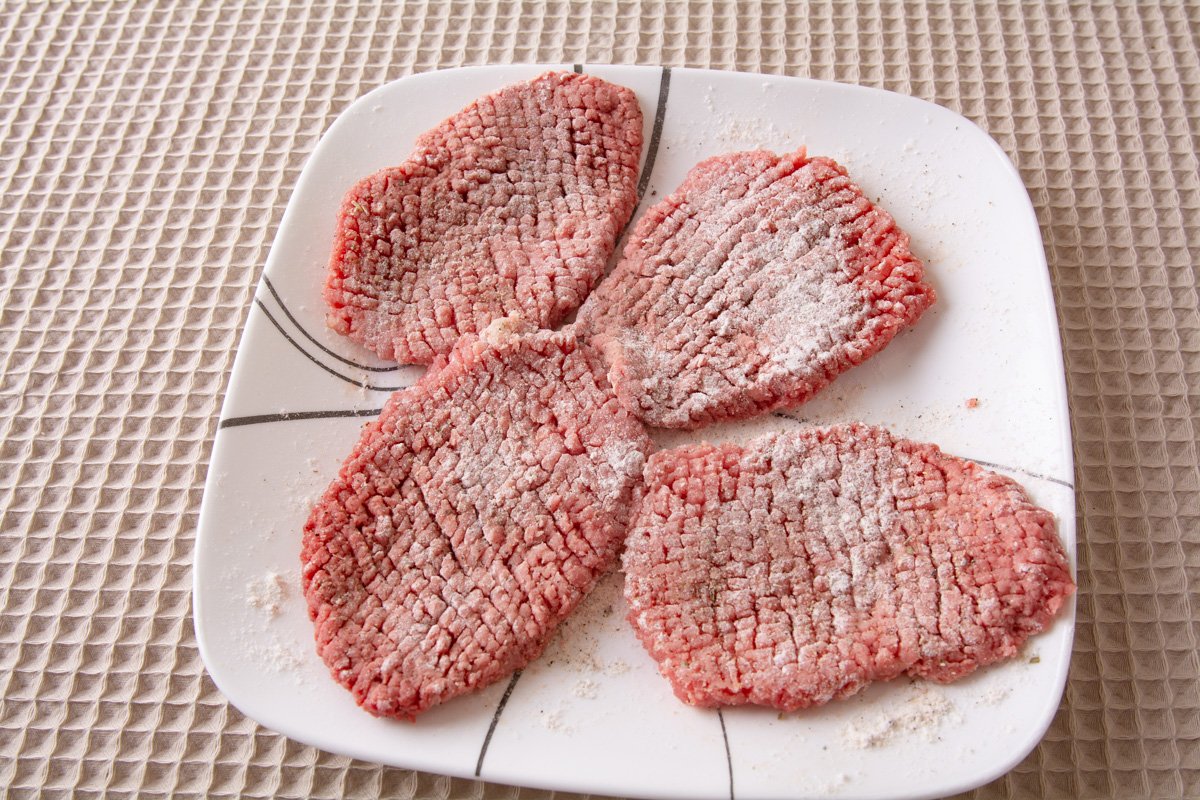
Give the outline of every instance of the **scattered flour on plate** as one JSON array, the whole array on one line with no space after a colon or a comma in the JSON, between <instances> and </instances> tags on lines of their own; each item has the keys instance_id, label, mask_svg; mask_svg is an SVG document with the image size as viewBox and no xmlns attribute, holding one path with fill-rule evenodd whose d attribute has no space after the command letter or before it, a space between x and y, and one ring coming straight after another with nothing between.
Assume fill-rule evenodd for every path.
<instances>
[{"instance_id":1,"label":"scattered flour on plate","mask_svg":"<svg viewBox=\"0 0 1200 800\"><path fill-rule=\"evenodd\" d=\"M863 715L843 728L842 739L849 746L862 749L886 746L901 738L919 736L929 742L934 742L943 723L961 721L953 704L942 694L928 687L922 686L902 701L878 712Z\"/></svg>"},{"instance_id":2,"label":"scattered flour on plate","mask_svg":"<svg viewBox=\"0 0 1200 800\"><path fill-rule=\"evenodd\" d=\"M552 731L570 734L574 731L574 727L567 722L566 717L566 710L561 706L554 710L547 712L542 712L542 722L545 727Z\"/></svg>"},{"instance_id":3,"label":"scattered flour on plate","mask_svg":"<svg viewBox=\"0 0 1200 800\"><path fill-rule=\"evenodd\" d=\"M289 594L289 584L286 578L282 575L273 571L267 571L263 576L253 579L247 584L246 593L246 600L249 606L265 611L269 617L276 617L281 613L282 607Z\"/></svg>"},{"instance_id":4,"label":"scattered flour on plate","mask_svg":"<svg viewBox=\"0 0 1200 800\"><path fill-rule=\"evenodd\" d=\"M593 683L598 690L599 683L590 679L603 675L614 676L629 672L632 666L623 660L606 660L598 654L601 641L624 634L626 606L623 596L623 577L619 572L613 572L603 578L577 608L561 625L539 661L546 666L556 668L562 667L580 674L575 692L586 691L580 684Z\"/></svg>"},{"instance_id":5,"label":"scattered flour on plate","mask_svg":"<svg viewBox=\"0 0 1200 800\"><path fill-rule=\"evenodd\" d=\"M993 687L982 693L977 699L977 704L982 705L993 706L997 705L1010 695L1009 687L1000 687Z\"/></svg>"},{"instance_id":6,"label":"scattered flour on plate","mask_svg":"<svg viewBox=\"0 0 1200 800\"><path fill-rule=\"evenodd\" d=\"M252 647L256 663L264 664L269 671L277 673L295 671L302 663L303 659L297 652L278 641L273 641L265 645Z\"/></svg>"},{"instance_id":7,"label":"scattered flour on plate","mask_svg":"<svg viewBox=\"0 0 1200 800\"><path fill-rule=\"evenodd\" d=\"M572 694L577 697L584 699L596 699L598 695L598 684L594 681L587 679L578 680L572 690Z\"/></svg>"},{"instance_id":8,"label":"scattered flour on plate","mask_svg":"<svg viewBox=\"0 0 1200 800\"><path fill-rule=\"evenodd\" d=\"M724 110L718 106L716 88L709 84L703 96L704 108L707 114L699 116L684 125L682 146L694 145L701 146L710 141L717 145L718 151L760 148L777 151L794 150L798 143L795 130L779 128L772 119L746 114L744 109ZM765 82L761 87L764 92L773 88Z\"/></svg>"},{"instance_id":9,"label":"scattered flour on plate","mask_svg":"<svg viewBox=\"0 0 1200 800\"><path fill-rule=\"evenodd\" d=\"M844 773L837 773L828 780L820 783L810 785L806 787L806 792L817 797L836 793L843 787L850 783L850 777Z\"/></svg>"}]
</instances>

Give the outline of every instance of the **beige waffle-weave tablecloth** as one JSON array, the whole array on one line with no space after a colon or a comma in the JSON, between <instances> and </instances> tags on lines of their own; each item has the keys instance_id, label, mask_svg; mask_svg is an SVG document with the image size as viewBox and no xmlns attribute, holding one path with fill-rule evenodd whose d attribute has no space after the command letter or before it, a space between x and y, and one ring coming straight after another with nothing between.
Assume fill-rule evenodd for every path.
<instances>
[{"instance_id":1,"label":"beige waffle-weave tablecloth","mask_svg":"<svg viewBox=\"0 0 1200 800\"><path fill-rule=\"evenodd\" d=\"M11 797L115 796L487 798L548 795L361 763L305 747L260 727L230 707L207 677L197 649L190 613L190 565L202 487L223 391L257 278L302 164L329 123L357 96L389 80L439 67L516 61L662 64L744 70L854 82L912 94L961 112L988 130L1015 161L1034 200L1053 275L1069 380L1077 465L1081 597L1070 681L1057 718L1041 745L1010 774L972 794L981 798L1200 797L1200 477L1196 445L1200 390L1200 324L1196 266L1200 253L1200 59L1200 5L1184 3L950 2L702 2L427 2L357 6L351 2L15 3L0 1L0 381L0 783Z\"/></svg>"}]
</instances>

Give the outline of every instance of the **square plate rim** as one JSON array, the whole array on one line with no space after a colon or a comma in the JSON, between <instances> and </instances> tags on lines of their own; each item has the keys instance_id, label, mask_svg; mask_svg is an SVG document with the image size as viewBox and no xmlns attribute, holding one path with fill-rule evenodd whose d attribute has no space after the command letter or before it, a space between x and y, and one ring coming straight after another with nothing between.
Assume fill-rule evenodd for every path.
<instances>
[{"instance_id":1,"label":"square plate rim","mask_svg":"<svg viewBox=\"0 0 1200 800\"><path fill-rule=\"evenodd\" d=\"M892 90L813 78L704 68L603 64L548 64L525 62L521 63L462 66L416 73L381 84L348 104L323 133L302 167L251 297L258 293L274 263L279 237L296 213L296 198L304 196L314 158L329 135L397 84L429 81L453 73L497 74L528 69L569 70L574 66L620 72L669 70L674 74L703 75L722 79L737 78L805 84L815 88L902 100L930 114L941 115L965 127L963 134L977 137L997 157L1023 198L1021 211L1039 243L1037 262L1030 267L1042 284L1041 302L1046 305L1050 350L1043 355L1052 360L1056 379L1055 403L1062 421L1062 447L1068 471L1074 477L1073 439L1060 326L1055 295L1043 239L1033 203L1015 165L994 138L972 120L944 106ZM467 771L425 766L417 759L380 759L379 753L352 740L332 740L308 730L298 730L245 695L208 639L209 615L204 601L206 578L199 556L207 538L203 535L213 513L210 497L217 492L213 469L223 454L221 427L216 428L198 517L193 555L193 623L201 658L212 680L231 705L252 720L305 745L375 763L476 780L481 779ZM1030 730L1026 742L990 771L968 780L941 784L934 789L900 794L895 797L918 800L968 791L1006 774L1037 746L1052 722L1066 686L1076 623L1076 603L1073 597L1055 623L1070 628L1062 640L1059 667L1039 724ZM519 785L558 791L606 792L603 785L581 784L565 786L560 782L531 779ZM243 329L218 420L225 421L245 334ZM1074 543L1077 535L1077 518L1059 519L1059 536ZM1073 576L1077 570L1077 555L1073 546L1069 553ZM674 797L670 792L652 791L643 797ZM1073 481L1070 490L1078 498Z\"/></svg>"}]
</instances>

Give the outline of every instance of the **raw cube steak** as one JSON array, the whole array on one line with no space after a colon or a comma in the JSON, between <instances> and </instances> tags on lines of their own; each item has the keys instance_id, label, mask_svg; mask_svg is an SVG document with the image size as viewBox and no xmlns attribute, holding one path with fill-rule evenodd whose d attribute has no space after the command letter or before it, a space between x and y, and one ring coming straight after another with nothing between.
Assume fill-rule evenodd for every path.
<instances>
[{"instance_id":1,"label":"raw cube steak","mask_svg":"<svg viewBox=\"0 0 1200 800\"><path fill-rule=\"evenodd\" d=\"M320 654L334 675L369 712L409 719L433 705L497 681L538 656L551 632L616 560L649 444L642 426L619 405L605 381L598 357L567 332L538 331L506 318L495 322L479 337L467 334L447 359L412 388L394 394L378 420L365 426L362 437L307 521L302 546L303 584Z\"/></svg>"},{"instance_id":2,"label":"raw cube steak","mask_svg":"<svg viewBox=\"0 0 1200 800\"><path fill-rule=\"evenodd\" d=\"M1051 513L1033 505L1015 482L927 445L896 438L883 429L854 424L764 437L745 447L699 445L656 453L647 464L645 496L631 526L624 559L630 622L680 699L701 706L754 704L794 710L852 694L870 682L908 674L947 683L987 664L1014 656L1027 638L1045 629L1075 588Z\"/></svg>"},{"instance_id":3,"label":"raw cube steak","mask_svg":"<svg viewBox=\"0 0 1200 800\"><path fill-rule=\"evenodd\" d=\"M514 313L541 327L553 327L579 306L600 277L619 233L635 207L637 174L642 144L642 115L634 92L593 77L566 73L549 73L480 98L419 138L408 160L364 179L348 193L341 208L325 292L329 326L386 358L405 363L428 363L451 349L460 334L480 331L493 320Z\"/></svg>"},{"instance_id":4,"label":"raw cube steak","mask_svg":"<svg viewBox=\"0 0 1200 800\"><path fill-rule=\"evenodd\" d=\"M873 205L837 163L825 158L808 158L803 151L782 157L762 150L712 157L695 167L676 191L647 212L639 221L617 267L588 300L579 314L582 327L596 334L611 362L610 378L621 400L649 425L690 429L721 419L742 418L806 400L842 372L873 355L933 304L935 291L923 280L923 267L889 214Z\"/></svg>"}]
</instances>

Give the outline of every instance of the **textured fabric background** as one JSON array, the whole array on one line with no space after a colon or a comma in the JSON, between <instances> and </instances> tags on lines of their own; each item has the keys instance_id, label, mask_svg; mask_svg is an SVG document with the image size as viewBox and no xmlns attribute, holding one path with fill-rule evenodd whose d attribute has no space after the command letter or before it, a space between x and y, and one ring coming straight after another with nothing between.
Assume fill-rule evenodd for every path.
<instances>
[{"instance_id":1,"label":"textured fabric background","mask_svg":"<svg viewBox=\"0 0 1200 800\"><path fill-rule=\"evenodd\" d=\"M666 64L769 72L861 83L916 95L959 111L989 130L1018 165L1037 208L1058 296L1074 422L1081 546L1079 624L1069 686L1056 720L1040 747L1009 775L973 794L980 798L1200 797L1200 478L1196 445L1200 390L1200 325L1196 266L1200 248L1200 71L1197 4L1017 2L816 2L804 8L779 2L419 2L358 7L344 0L303 4L0 2L0 382L0 783L11 797L116 796L494 798L550 795L385 768L315 751L261 728L228 706L204 672L190 617L190 564L202 486L221 399L255 282L302 164L325 129L355 97L389 80L438 67L516 61Z\"/></svg>"}]
</instances>

